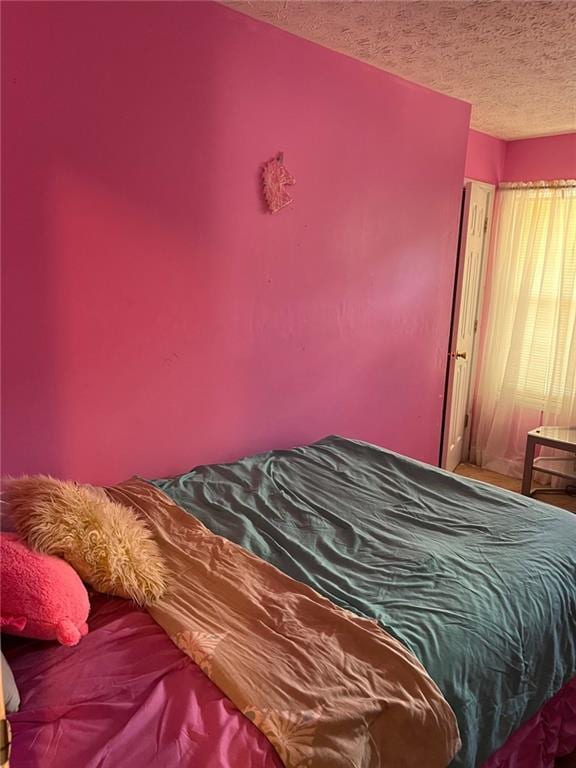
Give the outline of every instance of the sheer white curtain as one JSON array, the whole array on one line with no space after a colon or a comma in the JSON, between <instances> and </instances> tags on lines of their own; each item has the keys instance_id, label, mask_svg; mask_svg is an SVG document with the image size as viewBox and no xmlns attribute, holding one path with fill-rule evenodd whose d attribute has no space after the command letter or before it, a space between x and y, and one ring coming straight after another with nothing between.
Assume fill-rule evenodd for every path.
<instances>
[{"instance_id":1,"label":"sheer white curtain","mask_svg":"<svg viewBox=\"0 0 576 768\"><path fill-rule=\"evenodd\" d=\"M471 451L471 460L484 467L513 476L521 476L527 431L541 425L576 426L576 182L539 182L535 184L503 185L498 194L497 229L487 283L487 309L481 366L475 394Z\"/></svg>"}]
</instances>

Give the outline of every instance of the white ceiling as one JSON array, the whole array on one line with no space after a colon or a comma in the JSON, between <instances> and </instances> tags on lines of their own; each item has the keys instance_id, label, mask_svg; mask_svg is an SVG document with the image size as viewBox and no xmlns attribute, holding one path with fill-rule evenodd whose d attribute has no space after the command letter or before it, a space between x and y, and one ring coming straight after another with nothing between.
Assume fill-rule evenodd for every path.
<instances>
[{"instance_id":1,"label":"white ceiling","mask_svg":"<svg viewBox=\"0 0 576 768\"><path fill-rule=\"evenodd\" d=\"M472 127L503 139L513 139L576 131L576 1L509 0L379 0L229 0L226 5L312 41L441 92L469 101L472 105Z\"/></svg>"}]
</instances>

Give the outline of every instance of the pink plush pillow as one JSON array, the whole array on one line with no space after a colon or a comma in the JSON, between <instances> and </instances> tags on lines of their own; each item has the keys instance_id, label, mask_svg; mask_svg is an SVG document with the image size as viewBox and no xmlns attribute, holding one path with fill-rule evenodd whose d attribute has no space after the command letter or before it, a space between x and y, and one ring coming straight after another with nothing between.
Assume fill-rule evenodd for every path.
<instances>
[{"instance_id":1,"label":"pink plush pillow","mask_svg":"<svg viewBox=\"0 0 576 768\"><path fill-rule=\"evenodd\" d=\"M34 552L27 547L16 533L0 533L0 629L10 634L45 640L57 640L64 645L76 645L88 631L87 620L90 605L87 591L79 576L69 564L59 558Z\"/></svg>"}]
</instances>

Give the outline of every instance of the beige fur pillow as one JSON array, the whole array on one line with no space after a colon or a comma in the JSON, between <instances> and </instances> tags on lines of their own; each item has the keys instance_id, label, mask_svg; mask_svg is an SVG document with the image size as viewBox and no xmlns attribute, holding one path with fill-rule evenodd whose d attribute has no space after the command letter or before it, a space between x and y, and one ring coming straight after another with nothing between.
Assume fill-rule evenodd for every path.
<instances>
[{"instance_id":1,"label":"beige fur pillow","mask_svg":"<svg viewBox=\"0 0 576 768\"><path fill-rule=\"evenodd\" d=\"M146 525L132 509L108 499L103 489L58 480L51 477L38 475L6 479L3 484L2 498L19 533L33 549L43 553L62 557L77 571L81 578L97 591L133 600L142 605L151 604L161 597L166 589L167 573L161 554Z\"/></svg>"}]
</instances>

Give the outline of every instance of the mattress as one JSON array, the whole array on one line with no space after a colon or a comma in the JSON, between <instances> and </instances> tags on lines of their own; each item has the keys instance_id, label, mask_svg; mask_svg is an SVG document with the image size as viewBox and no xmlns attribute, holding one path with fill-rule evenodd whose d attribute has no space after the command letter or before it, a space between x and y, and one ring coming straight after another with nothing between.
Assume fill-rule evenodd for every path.
<instances>
[{"instance_id":1,"label":"mattress","mask_svg":"<svg viewBox=\"0 0 576 768\"><path fill-rule=\"evenodd\" d=\"M201 467L178 477L154 480L156 486L215 533L237 543L344 608L377 621L420 660L456 713L463 745L452 765L456 768L480 766L576 674L576 517L565 511L421 464L383 449L332 436L309 446L251 457L232 464Z\"/></svg>"}]
</instances>

